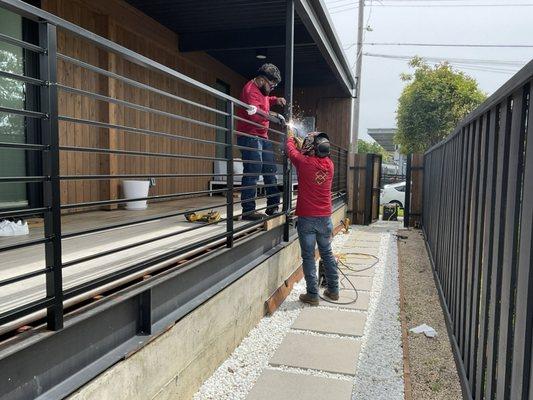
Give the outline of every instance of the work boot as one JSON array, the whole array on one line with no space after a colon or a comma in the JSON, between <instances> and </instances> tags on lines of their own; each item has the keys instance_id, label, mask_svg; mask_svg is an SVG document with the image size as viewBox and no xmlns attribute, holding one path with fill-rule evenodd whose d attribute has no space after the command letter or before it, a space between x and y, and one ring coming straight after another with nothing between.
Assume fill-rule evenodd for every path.
<instances>
[{"instance_id":1,"label":"work boot","mask_svg":"<svg viewBox=\"0 0 533 400\"><path fill-rule=\"evenodd\" d=\"M330 292L329 289L326 289L323 293L324 296L327 297L332 300L335 301L339 300L339 293L337 292Z\"/></svg>"},{"instance_id":2,"label":"work boot","mask_svg":"<svg viewBox=\"0 0 533 400\"><path fill-rule=\"evenodd\" d=\"M254 221L258 221L263 219L266 216L263 214L255 211L250 213L249 213L242 216L242 220Z\"/></svg>"},{"instance_id":3,"label":"work boot","mask_svg":"<svg viewBox=\"0 0 533 400\"><path fill-rule=\"evenodd\" d=\"M313 296L306 293L304 294L300 294L299 299L302 302L308 304L312 306L318 306L319 304L319 297L317 296Z\"/></svg>"},{"instance_id":4,"label":"work boot","mask_svg":"<svg viewBox=\"0 0 533 400\"><path fill-rule=\"evenodd\" d=\"M277 213L278 213L279 209L277 206L273 206L275 207L268 207L265 212L267 214L265 215L271 216Z\"/></svg>"}]
</instances>

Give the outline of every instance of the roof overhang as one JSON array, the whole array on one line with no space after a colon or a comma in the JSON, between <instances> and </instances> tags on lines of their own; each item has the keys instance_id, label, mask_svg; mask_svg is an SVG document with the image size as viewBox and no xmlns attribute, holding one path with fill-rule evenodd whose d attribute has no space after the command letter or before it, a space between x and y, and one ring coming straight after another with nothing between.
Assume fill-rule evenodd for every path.
<instances>
[{"instance_id":1,"label":"roof overhang","mask_svg":"<svg viewBox=\"0 0 533 400\"><path fill-rule=\"evenodd\" d=\"M344 52L341 46L332 22L322 0L295 0L295 6L299 16L316 43L320 49L323 56L326 60L332 70L339 80L343 87L351 97L355 97L355 90L356 84Z\"/></svg>"},{"instance_id":2,"label":"roof overhang","mask_svg":"<svg viewBox=\"0 0 533 400\"><path fill-rule=\"evenodd\" d=\"M156 1L142 0L126 0L132 5L178 34L179 48L181 52L204 51L245 77L252 77L261 62L273 62L283 71L285 64L285 42L286 0L226 0L222 2L215 0L160 0ZM355 82L344 53L322 0L293 0L296 8L294 51L294 86L337 85L347 97L354 97ZM256 51L266 49L269 57L263 61L256 59Z\"/></svg>"}]
</instances>

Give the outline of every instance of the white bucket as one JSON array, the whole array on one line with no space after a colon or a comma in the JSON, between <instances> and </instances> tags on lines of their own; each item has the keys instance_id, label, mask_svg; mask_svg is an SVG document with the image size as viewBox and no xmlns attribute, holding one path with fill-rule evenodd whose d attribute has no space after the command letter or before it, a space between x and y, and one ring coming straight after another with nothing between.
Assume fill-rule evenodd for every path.
<instances>
[{"instance_id":1,"label":"white bucket","mask_svg":"<svg viewBox=\"0 0 533 400\"><path fill-rule=\"evenodd\" d=\"M131 198L140 198L147 197L149 192L149 187L150 183L148 180L144 181L130 180L126 180L122 182L123 186L124 196L126 199ZM140 201L126 202L126 210L143 210L147 208L147 200L142 200Z\"/></svg>"}]
</instances>

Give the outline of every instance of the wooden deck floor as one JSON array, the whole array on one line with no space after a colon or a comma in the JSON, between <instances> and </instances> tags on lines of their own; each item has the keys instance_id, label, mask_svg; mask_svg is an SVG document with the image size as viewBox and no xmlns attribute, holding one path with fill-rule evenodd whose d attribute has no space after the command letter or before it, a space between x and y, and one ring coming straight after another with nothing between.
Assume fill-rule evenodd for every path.
<instances>
[{"instance_id":1,"label":"wooden deck floor","mask_svg":"<svg viewBox=\"0 0 533 400\"><path fill-rule=\"evenodd\" d=\"M63 251L63 263L130 244L172 233L176 235L88 261L63 268L63 289L71 288L112 272L120 270L139 262L154 258L159 255L225 232L227 222L203 226L196 230L179 234L179 232L195 226L185 220L184 215L141 223L134 226L126 227L64 239L62 243ZM139 211L116 210L112 211L94 211L62 216L62 234L161 215L195 208L210 207L221 212L223 219L226 215L225 201L225 197L220 196L179 200L161 203L151 203L147 210ZM2 280L44 268L44 245L37 245L2 253L0 265L0 280ZM0 313L45 297L45 277L42 275L2 287L0 291ZM0 247L7 244L43 237L43 226L30 226L30 236L7 238L0 238ZM235 221L235 229L247 222ZM258 208L266 206L264 201L258 201ZM238 203L235 207L235 213L242 212ZM144 270L140 276L150 271Z\"/></svg>"}]
</instances>

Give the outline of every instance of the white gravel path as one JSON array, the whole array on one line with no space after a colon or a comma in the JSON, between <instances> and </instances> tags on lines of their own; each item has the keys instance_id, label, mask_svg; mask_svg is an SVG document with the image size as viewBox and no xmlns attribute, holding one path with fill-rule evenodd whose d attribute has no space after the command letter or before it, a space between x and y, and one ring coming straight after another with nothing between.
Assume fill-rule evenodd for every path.
<instances>
[{"instance_id":1,"label":"white gravel path","mask_svg":"<svg viewBox=\"0 0 533 400\"><path fill-rule=\"evenodd\" d=\"M353 399L403 399L402 354L398 304L399 294L397 264L396 244L391 234L382 232L379 256L381 260L376 266L364 336L353 340L361 341L362 349L358 362L358 372L354 381L355 385ZM268 363L302 309L306 307L298 301L299 294L305 292L305 283L303 279L294 286L291 293L273 316L263 318L228 358L202 386L194 396L194 400L244 400L264 369L280 370L351 381L350 377L320 371L306 370L289 367L271 367ZM351 235L338 234L332 244L334 252L339 252ZM299 334L321 335L312 332L292 331ZM355 231L364 230L364 227L352 227Z\"/></svg>"},{"instance_id":2,"label":"white gravel path","mask_svg":"<svg viewBox=\"0 0 533 400\"><path fill-rule=\"evenodd\" d=\"M403 351L401 345L401 326L399 318L399 291L397 245L395 237L391 234L382 234L379 256L381 263L374 276L366 325L362 339L362 345L354 385L353 400L379 400L402 400L404 396L403 367Z\"/></svg>"}]
</instances>

